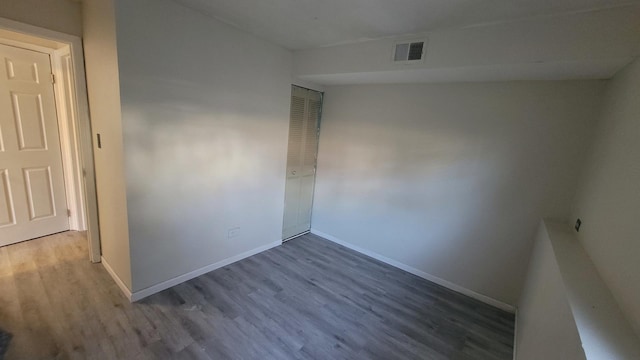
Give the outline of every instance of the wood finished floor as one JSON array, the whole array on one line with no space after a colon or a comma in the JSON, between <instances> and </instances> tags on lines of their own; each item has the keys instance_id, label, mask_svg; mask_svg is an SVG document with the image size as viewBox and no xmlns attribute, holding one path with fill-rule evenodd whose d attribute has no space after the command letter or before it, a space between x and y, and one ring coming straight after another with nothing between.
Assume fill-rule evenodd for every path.
<instances>
[{"instance_id":1,"label":"wood finished floor","mask_svg":"<svg viewBox=\"0 0 640 360\"><path fill-rule=\"evenodd\" d=\"M134 304L129 303L100 264L89 264L84 234L69 232L0 248L0 327L14 334L6 359L370 359L512 359L514 319L512 315L446 289L313 235L307 235L270 250L194 279Z\"/></svg>"}]
</instances>

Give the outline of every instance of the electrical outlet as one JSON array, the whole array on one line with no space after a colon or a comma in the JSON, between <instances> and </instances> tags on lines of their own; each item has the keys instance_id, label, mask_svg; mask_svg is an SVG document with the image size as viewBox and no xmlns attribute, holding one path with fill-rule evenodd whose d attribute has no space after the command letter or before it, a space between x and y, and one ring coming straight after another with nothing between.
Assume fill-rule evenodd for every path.
<instances>
[{"instance_id":1,"label":"electrical outlet","mask_svg":"<svg viewBox=\"0 0 640 360\"><path fill-rule=\"evenodd\" d=\"M235 228L230 228L228 231L228 239L237 238L240 234L240 227L233 227Z\"/></svg>"},{"instance_id":2,"label":"electrical outlet","mask_svg":"<svg viewBox=\"0 0 640 360\"><path fill-rule=\"evenodd\" d=\"M575 227L576 232L579 232L579 230L581 226L582 222L581 219L577 218L579 219L576 220Z\"/></svg>"}]
</instances>

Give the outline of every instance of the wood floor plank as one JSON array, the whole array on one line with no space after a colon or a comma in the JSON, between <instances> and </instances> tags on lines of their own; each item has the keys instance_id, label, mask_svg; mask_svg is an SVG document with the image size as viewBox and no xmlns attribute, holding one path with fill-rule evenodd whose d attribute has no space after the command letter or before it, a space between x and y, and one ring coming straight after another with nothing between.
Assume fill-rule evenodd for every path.
<instances>
[{"instance_id":1,"label":"wood floor plank","mask_svg":"<svg viewBox=\"0 0 640 360\"><path fill-rule=\"evenodd\" d=\"M6 359L183 359L187 360L252 359L448 359L464 360L477 359L499 360L512 358L513 346L514 316L313 235L302 236L283 245L201 276L133 304L129 303L101 265L89 263L86 239L84 233L66 232L43 238L0 248L0 327L14 334Z\"/></svg>"}]
</instances>

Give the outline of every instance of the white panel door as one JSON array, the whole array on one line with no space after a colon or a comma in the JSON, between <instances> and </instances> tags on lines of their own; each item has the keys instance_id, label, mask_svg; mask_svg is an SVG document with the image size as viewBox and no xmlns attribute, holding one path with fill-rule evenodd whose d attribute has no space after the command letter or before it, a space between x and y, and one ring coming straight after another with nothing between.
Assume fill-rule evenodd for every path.
<instances>
[{"instance_id":1,"label":"white panel door","mask_svg":"<svg viewBox=\"0 0 640 360\"><path fill-rule=\"evenodd\" d=\"M6 245L70 229L69 228L55 101L51 75L50 55L4 45L0 45L0 246Z\"/></svg>"},{"instance_id":2,"label":"white panel door","mask_svg":"<svg viewBox=\"0 0 640 360\"><path fill-rule=\"evenodd\" d=\"M283 240L310 230L311 220L311 213L315 181L316 163L318 142L319 120L321 109L321 94L318 92L293 86L292 89L287 167L285 195L285 205L283 227Z\"/></svg>"}]
</instances>

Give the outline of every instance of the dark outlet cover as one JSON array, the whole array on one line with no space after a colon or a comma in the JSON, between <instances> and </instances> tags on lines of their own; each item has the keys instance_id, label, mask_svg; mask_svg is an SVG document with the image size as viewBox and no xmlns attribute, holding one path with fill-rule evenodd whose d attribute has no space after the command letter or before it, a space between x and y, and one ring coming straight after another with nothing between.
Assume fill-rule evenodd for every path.
<instances>
[{"instance_id":1,"label":"dark outlet cover","mask_svg":"<svg viewBox=\"0 0 640 360\"><path fill-rule=\"evenodd\" d=\"M579 232L582 222L579 218L576 221L575 225L575 229L578 233Z\"/></svg>"}]
</instances>

